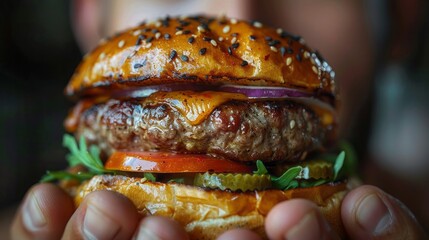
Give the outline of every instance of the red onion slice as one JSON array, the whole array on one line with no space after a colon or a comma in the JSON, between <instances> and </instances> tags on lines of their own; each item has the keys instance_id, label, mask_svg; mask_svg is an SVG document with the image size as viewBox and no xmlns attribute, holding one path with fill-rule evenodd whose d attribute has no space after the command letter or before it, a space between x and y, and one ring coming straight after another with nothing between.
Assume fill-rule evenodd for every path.
<instances>
[{"instance_id":1,"label":"red onion slice","mask_svg":"<svg viewBox=\"0 0 429 240\"><path fill-rule=\"evenodd\" d=\"M193 84L185 84L166 84L160 85L146 86L138 87L126 90L122 89L114 91L111 94L113 98L122 98L120 97L137 98L147 97L155 92L162 91L168 92L175 91L182 91L186 90L195 91L200 91L215 90L218 88L213 88L213 86Z\"/></svg>"},{"instance_id":2,"label":"red onion slice","mask_svg":"<svg viewBox=\"0 0 429 240\"><path fill-rule=\"evenodd\" d=\"M220 91L245 94L249 98L279 98L294 97L298 98L303 97L311 97L312 93L307 92L289 88L279 87L252 86L228 85L223 85L219 87Z\"/></svg>"},{"instance_id":3,"label":"red onion slice","mask_svg":"<svg viewBox=\"0 0 429 240\"><path fill-rule=\"evenodd\" d=\"M119 98L123 97L132 98L138 98L147 97L155 92L162 91L182 91L186 90L197 91L218 91L234 93L240 93L245 95L250 99L262 99L266 98L277 99L288 99L309 106L316 106L326 110L335 115L335 110L331 105L313 97L313 94L309 92L283 87L250 86L236 85L229 85L215 86L195 84L190 84L179 83L175 84L169 84L139 87L126 90L123 89L112 92L112 98Z\"/></svg>"}]
</instances>

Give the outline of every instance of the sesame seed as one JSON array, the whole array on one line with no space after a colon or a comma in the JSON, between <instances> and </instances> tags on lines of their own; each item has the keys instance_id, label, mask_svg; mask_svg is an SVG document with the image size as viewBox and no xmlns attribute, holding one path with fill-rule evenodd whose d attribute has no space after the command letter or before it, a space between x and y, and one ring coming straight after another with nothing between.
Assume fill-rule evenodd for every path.
<instances>
[{"instance_id":1,"label":"sesame seed","mask_svg":"<svg viewBox=\"0 0 429 240\"><path fill-rule=\"evenodd\" d=\"M270 46L270 50L274 52L278 52L277 48L273 46Z\"/></svg>"},{"instance_id":2,"label":"sesame seed","mask_svg":"<svg viewBox=\"0 0 429 240\"><path fill-rule=\"evenodd\" d=\"M231 36L233 37L237 37L238 35L238 33L236 32L234 33L232 33Z\"/></svg>"},{"instance_id":3,"label":"sesame seed","mask_svg":"<svg viewBox=\"0 0 429 240\"><path fill-rule=\"evenodd\" d=\"M289 36L288 32L284 31L283 31L280 33L279 34L281 38L285 38Z\"/></svg>"},{"instance_id":4,"label":"sesame seed","mask_svg":"<svg viewBox=\"0 0 429 240\"><path fill-rule=\"evenodd\" d=\"M230 27L231 26L227 25L223 28L222 32L223 30L223 33L228 33L230 31Z\"/></svg>"},{"instance_id":5,"label":"sesame seed","mask_svg":"<svg viewBox=\"0 0 429 240\"><path fill-rule=\"evenodd\" d=\"M209 29L209 27L207 23L202 23L198 26L202 26L201 27L204 31L208 31Z\"/></svg>"},{"instance_id":6,"label":"sesame seed","mask_svg":"<svg viewBox=\"0 0 429 240\"><path fill-rule=\"evenodd\" d=\"M152 43L147 43L149 44L146 44L145 48L150 48L152 45Z\"/></svg>"},{"instance_id":7,"label":"sesame seed","mask_svg":"<svg viewBox=\"0 0 429 240\"><path fill-rule=\"evenodd\" d=\"M302 58L300 54L298 54L300 53L296 54L296 58L300 63L302 60Z\"/></svg>"},{"instance_id":8,"label":"sesame seed","mask_svg":"<svg viewBox=\"0 0 429 240\"><path fill-rule=\"evenodd\" d=\"M160 21L156 21L154 25L155 25L155 27L159 28L162 24Z\"/></svg>"},{"instance_id":9,"label":"sesame seed","mask_svg":"<svg viewBox=\"0 0 429 240\"><path fill-rule=\"evenodd\" d=\"M182 35L184 33L182 32L184 31L180 30L176 32L175 35Z\"/></svg>"},{"instance_id":10,"label":"sesame seed","mask_svg":"<svg viewBox=\"0 0 429 240\"><path fill-rule=\"evenodd\" d=\"M183 27L187 26L191 23L190 22L182 20L179 20L180 25Z\"/></svg>"},{"instance_id":11,"label":"sesame seed","mask_svg":"<svg viewBox=\"0 0 429 240\"><path fill-rule=\"evenodd\" d=\"M221 42L225 39L223 37L219 37L218 40L220 42Z\"/></svg>"},{"instance_id":12,"label":"sesame seed","mask_svg":"<svg viewBox=\"0 0 429 240\"><path fill-rule=\"evenodd\" d=\"M185 62L187 62L189 60L188 56L184 55L181 55L181 60Z\"/></svg>"},{"instance_id":13,"label":"sesame seed","mask_svg":"<svg viewBox=\"0 0 429 240\"><path fill-rule=\"evenodd\" d=\"M237 49L239 47L239 43L237 42L231 45L233 46L230 46L234 49Z\"/></svg>"},{"instance_id":14,"label":"sesame seed","mask_svg":"<svg viewBox=\"0 0 429 240\"><path fill-rule=\"evenodd\" d=\"M241 66L247 66L248 64L248 62L244 60L243 60L241 64Z\"/></svg>"},{"instance_id":15,"label":"sesame seed","mask_svg":"<svg viewBox=\"0 0 429 240\"><path fill-rule=\"evenodd\" d=\"M199 26L198 25L197 30L200 32L205 32L205 29L203 27Z\"/></svg>"},{"instance_id":16,"label":"sesame seed","mask_svg":"<svg viewBox=\"0 0 429 240\"><path fill-rule=\"evenodd\" d=\"M188 43L192 43L191 44L194 42L195 38L191 36L191 37L188 38Z\"/></svg>"},{"instance_id":17,"label":"sesame seed","mask_svg":"<svg viewBox=\"0 0 429 240\"><path fill-rule=\"evenodd\" d=\"M319 66L321 65L321 63L319 59L320 58L315 58L314 60L316 65Z\"/></svg>"},{"instance_id":18,"label":"sesame seed","mask_svg":"<svg viewBox=\"0 0 429 240\"><path fill-rule=\"evenodd\" d=\"M316 66L312 66L312 69L315 74L318 74L318 70Z\"/></svg>"},{"instance_id":19,"label":"sesame seed","mask_svg":"<svg viewBox=\"0 0 429 240\"><path fill-rule=\"evenodd\" d=\"M271 41L273 39L269 36L265 36L265 40L267 41Z\"/></svg>"},{"instance_id":20,"label":"sesame seed","mask_svg":"<svg viewBox=\"0 0 429 240\"><path fill-rule=\"evenodd\" d=\"M282 28L277 28L276 30L277 34L281 35L280 34L284 31L283 30Z\"/></svg>"},{"instance_id":21,"label":"sesame seed","mask_svg":"<svg viewBox=\"0 0 429 240\"><path fill-rule=\"evenodd\" d=\"M207 49L208 48L201 48L199 51L200 56L201 55L204 55L206 53Z\"/></svg>"},{"instance_id":22,"label":"sesame seed","mask_svg":"<svg viewBox=\"0 0 429 240\"><path fill-rule=\"evenodd\" d=\"M162 20L162 24L164 27L168 27L169 25L169 19L170 21L169 17L166 17L166 18Z\"/></svg>"},{"instance_id":23,"label":"sesame seed","mask_svg":"<svg viewBox=\"0 0 429 240\"><path fill-rule=\"evenodd\" d=\"M205 41L210 42L212 39L208 37L203 37L203 41Z\"/></svg>"},{"instance_id":24,"label":"sesame seed","mask_svg":"<svg viewBox=\"0 0 429 240\"><path fill-rule=\"evenodd\" d=\"M164 35L164 39L169 40L171 37L171 35L167 33L165 34Z\"/></svg>"},{"instance_id":25,"label":"sesame seed","mask_svg":"<svg viewBox=\"0 0 429 240\"><path fill-rule=\"evenodd\" d=\"M286 65L289 66L290 66L290 65L292 62L292 57L288 57L286 60Z\"/></svg>"},{"instance_id":26,"label":"sesame seed","mask_svg":"<svg viewBox=\"0 0 429 240\"><path fill-rule=\"evenodd\" d=\"M235 38L234 36L231 41L231 44L235 44L237 40L236 36Z\"/></svg>"},{"instance_id":27,"label":"sesame seed","mask_svg":"<svg viewBox=\"0 0 429 240\"><path fill-rule=\"evenodd\" d=\"M176 57L177 53L175 50L172 50L170 53L169 57L169 61L171 61L172 60Z\"/></svg>"},{"instance_id":28,"label":"sesame seed","mask_svg":"<svg viewBox=\"0 0 429 240\"><path fill-rule=\"evenodd\" d=\"M216 41L212 39L210 42L212 45L216 47L217 46L217 42Z\"/></svg>"},{"instance_id":29,"label":"sesame seed","mask_svg":"<svg viewBox=\"0 0 429 240\"><path fill-rule=\"evenodd\" d=\"M161 34L162 33L158 32L155 34L155 38L158 39L160 38Z\"/></svg>"},{"instance_id":30,"label":"sesame seed","mask_svg":"<svg viewBox=\"0 0 429 240\"><path fill-rule=\"evenodd\" d=\"M145 28L144 30L143 28L143 33L145 33L151 31L151 29L149 28Z\"/></svg>"},{"instance_id":31,"label":"sesame seed","mask_svg":"<svg viewBox=\"0 0 429 240\"><path fill-rule=\"evenodd\" d=\"M262 23L258 22L259 21L254 21L253 24L253 26L257 28L261 28L262 27Z\"/></svg>"},{"instance_id":32,"label":"sesame seed","mask_svg":"<svg viewBox=\"0 0 429 240\"><path fill-rule=\"evenodd\" d=\"M126 41L123 40L119 41L118 46L120 48L122 48L124 46L125 42Z\"/></svg>"},{"instance_id":33,"label":"sesame seed","mask_svg":"<svg viewBox=\"0 0 429 240\"><path fill-rule=\"evenodd\" d=\"M232 55L232 48L229 46L227 49L229 55Z\"/></svg>"},{"instance_id":34,"label":"sesame seed","mask_svg":"<svg viewBox=\"0 0 429 240\"><path fill-rule=\"evenodd\" d=\"M140 28L139 30L135 30L133 33L133 36L136 36L140 34L141 32Z\"/></svg>"},{"instance_id":35,"label":"sesame seed","mask_svg":"<svg viewBox=\"0 0 429 240\"><path fill-rule=\"evenodd\" d=\"M137 69L140 68L144 66L144 64L139 63L135 63L133 67L135 68L133 69Z\"/></svg>"},{"instance_id":36,"label":"sesame seed","mask_svg":"<svg viewBox=\"0 0 429 240\"><path fill-rule=\"evenodd\" d=\"M98 44L101 45L105 44L107 41L107 39L106 38L102 38L102 40L101 38Z\"/></svg>"},{"instance_id":37,"label":"sesame seed","mask_svg":"<svg viewBox=\"0 0 429 240\"><path fill-rule=\"evenodd\" d=\"M270 46L274 46L280 43L280 41L278 40L272 40L268 42L269 47Z\"/></svg>"},{"instance_id":38,"label":"sesame seed","mask_svg":"<svg viewBox=\"0 0 429 240\"><path fill-rule=\"evenodd\" d=\"M256 40L256 36L252 35L251 36L250 34L249 39L253 41Z\"/></svg>"},{"instance_id":39,"label":"sesame seed","mask_svg":"<svg viewBox=\"0 0 429 240\"><path fill-rule=\"evenodd\" d=\"M160 31L158 29L154 29L153 28L152 33L156 33Z\"/></svg>"},{"instance_id":40,"label":"sesame seed","mask_svg":"<svg viewBox=\"0 0 429 240\"><path fill-rule=\"evenodd\" d=\"M192 32L189 30L185 30L184 29L183 34L187 35L185 34L190 34Z\"/></svg>"},{"instance_id":41,"label":"sesame seed","mask_svg":"<svg viewBox=\"0 0 429 240\"><path fill-rule=\"evenodd\" d=\"M283 46L281 47L280 48L280 52L282 56L283 58L286 52L286 48Z\"/></svg>"},{"instance_id":42,"label":"sesame seed","mask_svg":"<svg viewBox=\"0 0 429 240\"><path fill-rule=\"evenodd\" d=\"M99 56L100 59L104 59L104 58L106 55L103 51Z\"/></svg>"},{"instance_id":43,"label":"sesame seed","mask_svg":"<svg viewBox=\"0 0 429 240\"><path fill-rule=\"evenodd\" d=\"M310 53L307 51L305 51L303 55L305 59L308 59L310 57Z\"/></svg>"},{"instance_id":44,"label":"sesame seed","mask_svg":"<svg viewBox=\"0 0 429 240\"><path fill-rule=\"evenodd\" d=\"M292 48L291 49L290 47L286 49L286 51L288 54L292 54L294 52Z\"/></svg>"},{"instance_id":45,"label":"sesame seed","mask_svg":"<svg viewBox=\"0 0 429 240\"><path fill-rule=\"evenodd\" d=\"M291 120L289 124L291 130L292 129L295 127L296 123L294 120Z\"/></svg>"},{"instance_id":46,"label":"sesame seed","mask_svg":"<svg viewBox=\"0 0 429 240\"><path fill-rule=\"evenodd\" d=\"M136 46L142 45L141 44L146 37L145 35L139 35L136 42Z\"/></svg>"},{"instance_id":47,"label":"sesame seed","mask_svg":"<svg viewBox=\"0 0 429 240\"><path fill-rule=\"evenodd\" d=\"M149 43L153 41L153 37L150 37L146 39L146 43Z\"/></svg>"},{"instance_id":48,"label":"sesame seed","mask_svg":"<svg viewBox=\"0 0 429 240\"><path fill-rule=\"evenodd\" d=\"M238 21L237 20L233 18L234 19L230 19L231 24L237 24Z\"/></svg>"}]
</instances>

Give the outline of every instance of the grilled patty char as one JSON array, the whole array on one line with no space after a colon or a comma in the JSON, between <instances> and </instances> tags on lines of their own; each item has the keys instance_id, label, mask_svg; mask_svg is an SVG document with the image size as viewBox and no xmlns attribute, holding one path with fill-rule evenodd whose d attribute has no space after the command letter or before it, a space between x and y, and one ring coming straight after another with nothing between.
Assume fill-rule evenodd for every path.
<instances>
[{"instance_id":1,"label":"grilled patty char","mask_svg":"<svg viewBox=\"0 0 429 240\"><path fill-rule=\"evenodd\" d=\"M175 109L165 104L148 105L143 100L134 99L125 101L111 100L102 104L95 105L84 112L81 117L77 133L84 136L88 142L98 144L105 153L109 154L114 150L148 151L152 150L163 151L172 151L184 153L197 153L215 155L238 161L252 161L261 160L266 162L277 161L297 161L304 154L323 147L328 139L329 129L322 125L318 116L308 108L300 104L288 101L230 101L216 108L207 119L197 125L192 125Z\"/></svg>"}]
</instances>

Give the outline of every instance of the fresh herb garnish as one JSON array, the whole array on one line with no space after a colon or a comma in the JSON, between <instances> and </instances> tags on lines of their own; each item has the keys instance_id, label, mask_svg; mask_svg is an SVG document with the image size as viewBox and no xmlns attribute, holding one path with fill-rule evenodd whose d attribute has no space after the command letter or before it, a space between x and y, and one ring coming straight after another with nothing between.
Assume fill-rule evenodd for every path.
<instances>
[{"instance_id":1,"label":"fresh herb garnish","mask_svg":"<svg viewBox=\"0 0 429 240\"><path fill-rule=\"evenodd\" d=\"M300 166L296 166L291 168L290 168L284 173L279 177L271 177L274 188L275 187L279 189L284 189L292 187L290 185L293 180L299 175L302 170L302 167Z\"/></svg>"},{"instance_id":2,"label":"fresh herb garnish","mask_svg":"<svg viewBox=\"0 0 429 240\"><path fill-rule=\"evenodd\" d=\"M89 172L96 174L108 173L112 173L114 172L104 169L103 163L99 157L100 152L99 148L94 145L90 146L89 152L84 138L82 135L79 141L79 147L74 137L70 135L64 135L63 142L63 146L69 149L70 153L67 158L69 162L70 166L75 166L81 164L88 168Z\"/></svg>"},{"instance_id":3,"label":"fresh herb garnish","mask_svg":"<svg viewBox=\"0 0 429 240\"><path fill-rule=\"evenodd\" d=\"M255 171L252 173L259 175L268 174L268 171L261 160L257 160L256 163L257 171Z\"/></svg>"},{"instance_id":4,"label":"fresh herb garnish","mask_svg":"<svg viewBox=\"0 0 429 240\"><path fill-rule=\"evenodd\" d=\"M72 173L65 171L47 171L47 172L42 178L40 181L41 182L49 182L61 179L62 180L76 180L80 181L80 182L88 179L94 176L94 174L85 172Z\"/></svg>"},{"instance_id":5,"label":"fresh herb garnish","mask_svg":"<svg viewBox=\"0 0 429 240\"><path fill-rule=\"evenodd\" d=\"M342 168L344 164L345 157L345 153L343 150L337 157L334 164L334 180L336 180L340 171Z\"/></svg>"},{"instance_id":6,"label":"fresh herb garnish","mask_svg":"<svg viewBox=\"0 0 429 240\"><path fill-rule=\"evenodd\" d=\"M144 177L148 180L152 182L155 182L156 180L156 178L152 173L146 172L144 173Z\"/></svg>"},{"instance_id":7,"label":"fresh herb garnish","mask_svg":"<svg viewBox=\"0 0 429 240\"><path fill-rule=\"evenodd\" d=\"M94 145L87 147L85 140L83 136L81 137L78 145L74 137L70 135L66 134L63 138L63 146L69 149L70 153L66 156L70 167L81 165L85 166L88 170L88 172L71 173L67 171L49 171L42 177L41 182L46 182L58 180L67 180L74 179L79 181L83 181L91 178L96 175L105 173L114 174L115 172L110 170L106 170L99 156L100 154L100 149Z\"/></svg>"},{"instance_id":8,"label":"fresh herb garnish","mask_svg":"<svg viewBox=\"0 0 429 240\"><path fill-rule=\"evenodd\" d=\"M323 159L327 161L333 162L334 177L331 179L307 180L302 180L298 181L296 178L302 173L303 169L301 166L295 166L290 168L279 177L271 175L272 184L275 188L284 190L296 188L301 187L312 187L321 185L331 181L336 181L343 166L345 161L346 155L345 151L342 151L338 156L328 155L324 155ZM263 162L257 159L256 164L257 170L252 173L262 175L269 173Z\"/></svg>"}]
</instances>

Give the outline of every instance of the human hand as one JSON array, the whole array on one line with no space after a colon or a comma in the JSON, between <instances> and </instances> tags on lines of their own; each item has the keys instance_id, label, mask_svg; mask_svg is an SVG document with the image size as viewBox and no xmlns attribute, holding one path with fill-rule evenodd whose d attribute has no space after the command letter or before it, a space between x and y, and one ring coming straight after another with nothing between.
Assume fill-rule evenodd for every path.
<instances>
[{"instance_id":1,"label":"human hand","mask_svg":"<svg viewBox=\"0 0 429 240\"><path fill-rule=\"evenodd\" d=\"M128 239L133 236L139 239L187 239L186 231L175 222L167 218L159 217L148 217L141 219L133 205L128 199L117 193L105 191L100 191L89 194L75 212L71 198L59 188L51 184L39 184L32 188L27 195L15 218L12 228L12 239L80 239L84 238L95 239ZM424 238L425 234L409 210L397 200L374 186L362 186L350 192L345 198L342 205L342 218L346 231L352 239L417 239ZM305 200L295 199L278 204L269 214L266 219L266 233L272 239L338 239L313 203ZM229 239L260 239L256 234L248 230L236 229L225 233L218 238L222 240Z\"/></svg>"},{"instance_id":2,"label":"human hand","mask_svg":"<svg viewBox=\"0 0 429 240\"><path fill-rule=\"evenodd\" d=\"M346 231L350 239L428 239L423 230L411 212L399 201L376 187L367 185L356 188L347 194L342 203L341 212L342 220ZM314 204L306 200L300 199L295 199L280 203L271 210L266 219L265 225L266 233L270 239L298 239L302 240L313 239L340 239L332 230L327 222ZM251 231L236 230L232 230L220 236L220 240L235 239L244 239L241 234L251 234ZM252 239L259 239L255 234Z\"/></svg>"},{"instance_id":3,"label":"human hand","mask_svg":"<svg viewBox=\"0 0 429 240\"><path fill-rule=\"evenodd\" d=\"M137 239L188 239L185 230L176 222L168 218L151 216L143 219L137 212L132 202L121 194L110 191L97 191L88 195L75 211L74 204L71 197L60 188L52 184L45 183L36 185L29 190L14 219L11 230L11 237L16 240L35 239L128 239L134 237Z\"/></svg>"}]
</instances>

